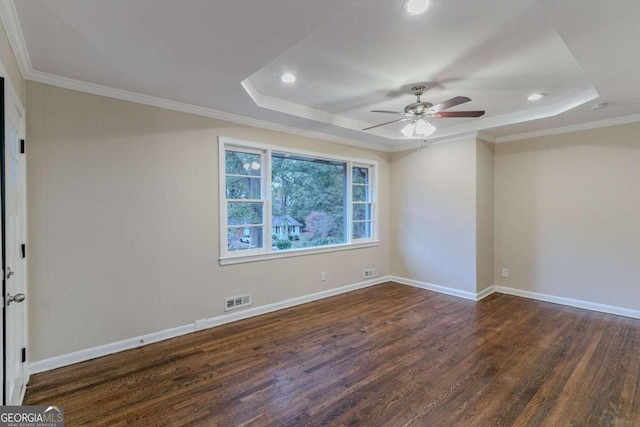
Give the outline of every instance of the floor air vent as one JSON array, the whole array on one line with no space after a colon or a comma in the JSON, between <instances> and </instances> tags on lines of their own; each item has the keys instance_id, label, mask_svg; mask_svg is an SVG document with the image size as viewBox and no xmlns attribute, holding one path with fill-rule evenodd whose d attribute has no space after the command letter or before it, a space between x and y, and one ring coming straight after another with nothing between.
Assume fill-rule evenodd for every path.
<instances>
[{"instance_id":1,"label":"floor air vent","mask_svg":"<svg viewBox=\"0 0 640 427\"><path fill-rule=\"evenodd\" d=\"M251 305L251 294L242 295L231 297L225 298L225 311L232 310Z\"/></svg>"}]
</instances>

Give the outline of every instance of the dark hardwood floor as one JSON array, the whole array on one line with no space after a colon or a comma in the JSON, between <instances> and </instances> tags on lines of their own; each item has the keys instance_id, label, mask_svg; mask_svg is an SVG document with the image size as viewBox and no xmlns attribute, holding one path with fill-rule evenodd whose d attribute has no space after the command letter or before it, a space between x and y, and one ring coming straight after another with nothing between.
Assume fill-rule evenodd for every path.
<instances>
[{"instance_id":1,"label":"dark hardwood floor","mask_svg":"<svg viewBox=\"0 0 640 427\"><path fill-rule=\"evenodd\" d=\"M381 285L227 325L33 376L27 391L25 405L64 405L66 426L84 425L269 426L494 426L582 426L595 425L640 426L640 320L626 318L498 294L477 303L392 283Z\"/></svg>"}]
</instances>

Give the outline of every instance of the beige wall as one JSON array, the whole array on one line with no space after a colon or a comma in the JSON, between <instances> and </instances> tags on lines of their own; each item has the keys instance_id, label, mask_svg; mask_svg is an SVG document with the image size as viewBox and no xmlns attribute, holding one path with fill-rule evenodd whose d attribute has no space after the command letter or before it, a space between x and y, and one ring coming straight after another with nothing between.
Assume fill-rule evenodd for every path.
<instances>
[{"instance_id":1,"label":"beige wall","mask_svg":"<svg viewBox=\"0 0 640 427\"><path fill-rule=\"evenodd\" d=\"M224 297L251 291L254 307L359 282L365 268L377 267L380 276L390 274L389 234L390 176L388 154L277 132L273 132L28 82L28 132L30 143L28 154L30 314L31 355L35 361L181 325L222 314ZM378 160L380 167L380 245L376 247L219 267L218 154L217 136L221 135L308 150ZM327 271L327 282L320 282L320 271Z\"/></svg>"},{"instance_id":2,"label":"beige wall","mask_svg":"<svg viewBox=\"0 0 640 427\"><path fill-rule=\"evenodd\" d=\"M28 137L30 340L35 361L181 325L222 314L222 300L227 296L251 291L255 307L358 282L365 268L377 267L381 276L388 274L476 293L493 283L518 289L636 309L640 309L640 220L640 166L640 123L497 145L471 140L435 145L423 150L388 154L282 133L263 130L28 82ZM380 162L380 242L379 247L219 267L219 255L217 141L219 135L309 150L374 159ZM510 268L510 279L500 278L502 267ZM319 271L327 271L328 280L321 283Z\"/></svg>"},{"instance_id":3,"label":"beige wall","mask_svg":"<svg viewBox=\"0 0 640 427\"><path fill-rule=\"evenodd\" d=\"M480 140L478 140L476 146L476 163L477 167L476 184L476 219L477 223L476 232L476 262L477 266L476 287L478 293L494 284L493 270L494 260L494 221L494 144Z\"/></svg>"},{"instance_id":4,"label":"beige wall","mask_svg":"<svg viewBox=\"0 0 640 427\"><path fill-rule=\"evenodd\" d=\"M577 132L497 145L495 151L495 280L497 284L523 290L640 310L640 123ZM510 278L502 278L500 271L504 267L510 269Z\"/></svg>"},{"instance_id":5,"label":"beige wall","mask_svg":"<svg viewBox=\"0 0 640 427\"><path fill-rule=\"evenodd\" d=\"M0 21L0 60L5 69L6 75L10 81L23 107L26 107L26 85L18 66L15 56L6 34L6 30L1 20Z\"/></svg>"},{"instance_id":6,"label":"beige wall","mask_svg":"<svg viewBox=\"0 0 640 427\"><path fill-rule=\"evenodd\" d=\"M392 154L391 234L392 238L391 264L393 274L404 278L476 293L476 139L433 145L419 152L412 150Z\"/></svg>"}]
</instances>

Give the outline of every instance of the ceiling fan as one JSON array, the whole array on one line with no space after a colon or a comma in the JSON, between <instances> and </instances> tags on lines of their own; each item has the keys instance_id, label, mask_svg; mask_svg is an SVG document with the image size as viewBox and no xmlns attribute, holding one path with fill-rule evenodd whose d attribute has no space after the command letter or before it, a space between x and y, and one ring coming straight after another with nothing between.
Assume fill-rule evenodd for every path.
<instances>
[{"instance_id":1,"label":"ceiling fan","mask_svg":"<svg viewBox=\"0 0 640 427\"><path fill-rule=\"evenodd\" d=\"M404 108L404 112L399 112L383 110L371 110L376 113L398 114L405 117L398 119L372 126L363 129L363 131L394 123L407 121L411 122L400 131L406 136L410 137L415 134L422 137L426 137L436 131L436 127L427 121L427 119L434 118L452 118L479 117L485 114L485 111L458 111L448 112L443 110L471 101L468 97L457 96L441 103L435 105L428 102L421 101L421 96L425 90L425 86L415 86L411 88L413 93L417 98L417 101L408 105Z\"/></svg>"}]
</instances>

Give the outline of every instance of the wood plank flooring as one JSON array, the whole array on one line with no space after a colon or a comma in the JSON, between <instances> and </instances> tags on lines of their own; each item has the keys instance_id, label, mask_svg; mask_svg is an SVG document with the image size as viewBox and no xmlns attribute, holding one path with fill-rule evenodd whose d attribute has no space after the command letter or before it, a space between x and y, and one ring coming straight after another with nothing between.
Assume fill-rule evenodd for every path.
<instances>
[{"instance_id":1,"label":"wood plank flooring","mask_svg":"<svg viewBox=\"0 0 640 427\"><path fill-rule=\"evenodd\" d=\"M475 302L396 284L388 283L208 330L33 376L27 391L25 405L64 405L66 425L285 426L586 426L595 425L640 426L640 320L587 311L500 294Z\"/></svg>"}]
</instances>

